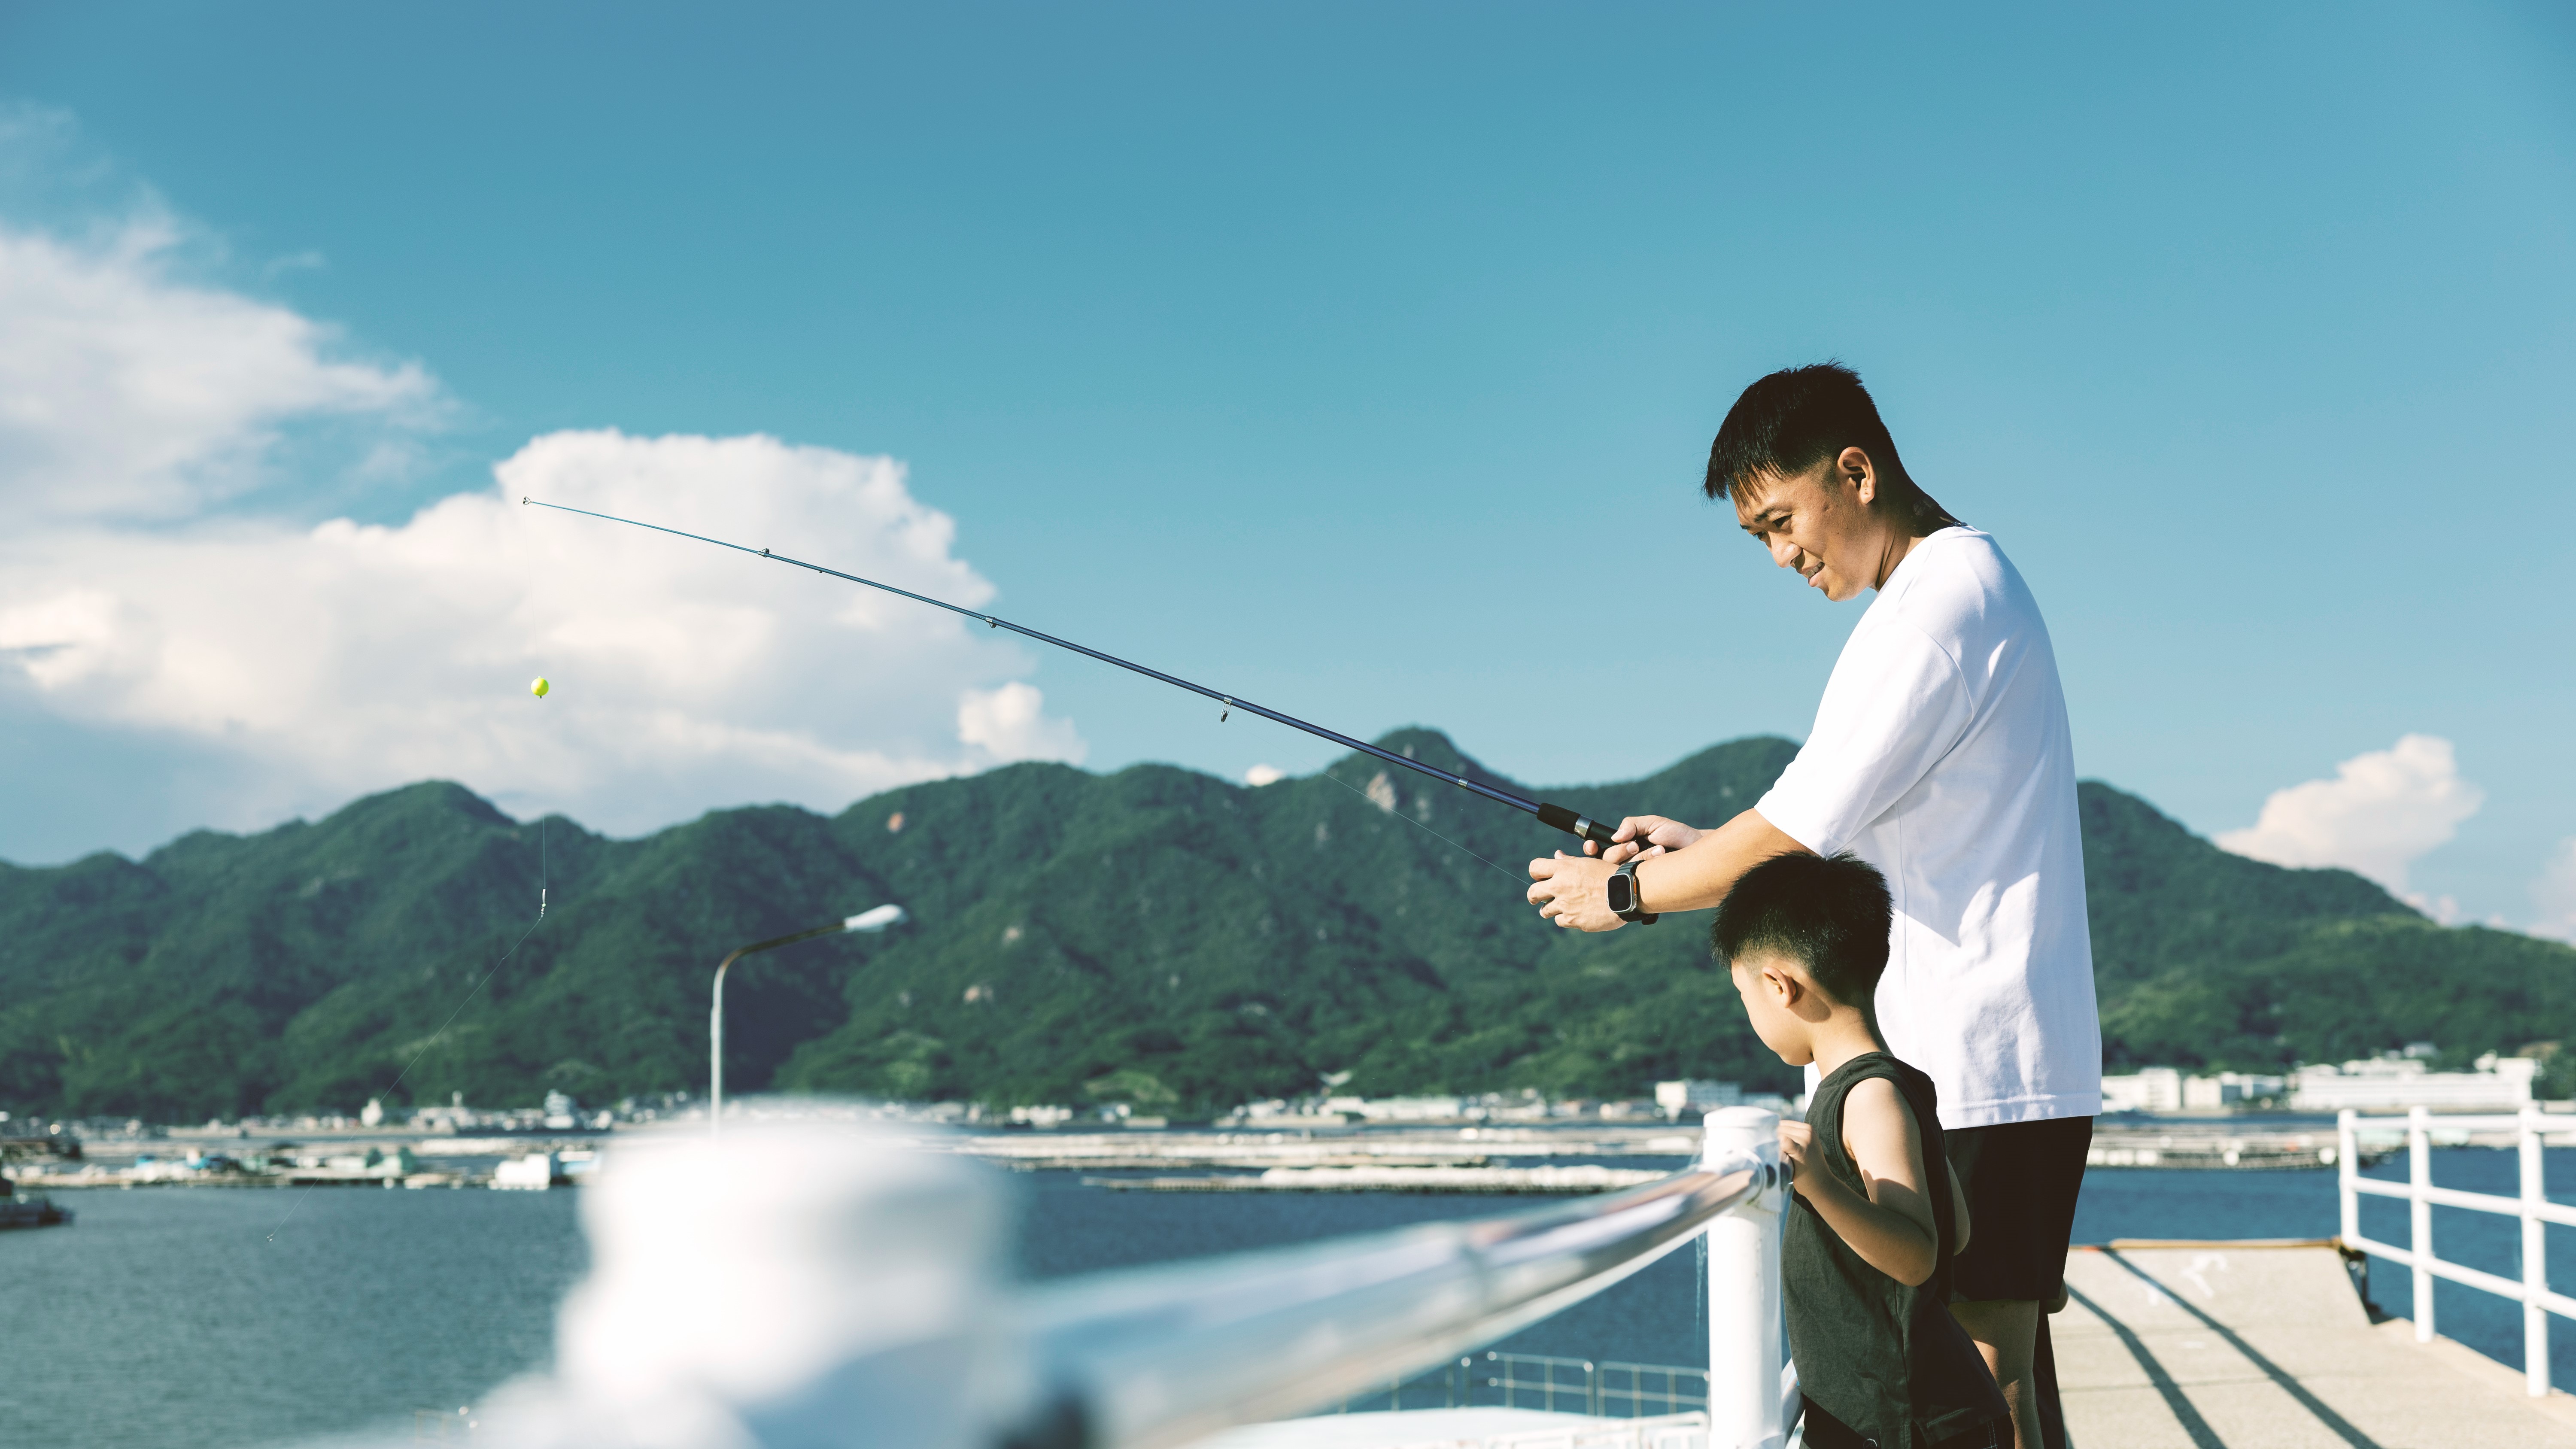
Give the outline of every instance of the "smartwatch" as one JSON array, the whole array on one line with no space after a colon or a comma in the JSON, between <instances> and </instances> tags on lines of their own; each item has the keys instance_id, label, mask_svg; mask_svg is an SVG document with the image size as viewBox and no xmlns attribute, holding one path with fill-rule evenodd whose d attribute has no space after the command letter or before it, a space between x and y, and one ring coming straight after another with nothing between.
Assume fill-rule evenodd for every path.
<instances>
[{"instance_id":1,"label":"smartwatch","mask_svg":"<svg viewBox=\"0 0 2576 1449\"><path fill-rule=\"evenodd\" d=\"M1624 921L1645 924L1656 922L1657 914L1642 912L1639 908L1639 893L1634 873L1637 862L1633 859L1619 865L1605 883L1607 903L1612 911Z\"/></svg>"}]
</instances>

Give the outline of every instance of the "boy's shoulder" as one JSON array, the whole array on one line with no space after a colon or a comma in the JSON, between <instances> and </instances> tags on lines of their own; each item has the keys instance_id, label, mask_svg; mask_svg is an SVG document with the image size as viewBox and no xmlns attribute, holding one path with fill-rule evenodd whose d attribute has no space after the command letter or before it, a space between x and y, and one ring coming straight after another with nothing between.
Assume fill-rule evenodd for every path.
<instances>
[{"instance_id":1,"label":"boy's shoulder","mask_svg":"<svg viewBox=\"0 0 2576 1449\"><path fill-rule=\"evenodd\" d=\"M1855 1109L1872 1115L1901 1111L1921 1129L1923 1115L1937 1111L1937 1088L1927 1074L1889 1053L1875 1052L1854 1060L1848 1069L1854 1073L1840 1091L1841 1112L1847 1120Z\"/></svg>"},{"instance_id":2,"label":"boy's shoulder","mask_svg":"<svg viewBox=\"0 0 2576 1449\"><path fill-rule=\"evenodd\" d=\"M1901 1163L1918 1179L1941 1138L1932 1086L1927 1076L1892 1057L1849 1084L1835 1110L1834 1134L1855 1168L1874 1161L1880 1171Z\"/></svg>"},{"instance_id":3,"label":"boy's shoulder","mask_svg":"<svg viewBox=\"0 0 2576 1449\"><path fill-rule=\"evenodd\" d=\"M1897 1080L1908 1086L1930 1084L1931 1078L1919 1068L1881 1047L1853 1057L1820 1080L1819 1087L1837 1079L1847 1080L1853 1088L1872 1080Z\"/></svg>"}]
</instances>

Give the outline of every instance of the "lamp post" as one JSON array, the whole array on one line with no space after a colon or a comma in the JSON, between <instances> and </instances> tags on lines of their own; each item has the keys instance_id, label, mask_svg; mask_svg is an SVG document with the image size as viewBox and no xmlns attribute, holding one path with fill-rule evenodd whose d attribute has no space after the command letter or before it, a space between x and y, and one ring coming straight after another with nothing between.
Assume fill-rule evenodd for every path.
<instances>
[{"instance_id":1,"label":"lamp post","mask_svg":"<svg viewBox=\"0 0 2576 1449\"><path fill-rule=\"evenodd\" d=\"M907 918L901 905L889 903L831 924L743 946L728 954L717 968L713 980L710 1032L711 1044L710 1077L711 1135L720 1137L723 1090L724 985L728 969L740 957L844 932L871 933L881 931Z\"/></svg>"}]
</instances>

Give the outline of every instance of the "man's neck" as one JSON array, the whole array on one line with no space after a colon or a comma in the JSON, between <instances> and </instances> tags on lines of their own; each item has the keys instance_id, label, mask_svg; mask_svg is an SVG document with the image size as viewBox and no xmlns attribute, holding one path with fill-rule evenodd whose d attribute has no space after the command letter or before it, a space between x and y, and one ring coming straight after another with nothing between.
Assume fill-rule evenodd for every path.
<instances>
[{"instance_id":1,"label":"man's neck","mask_svg":"<svg viewBox=\"0 0 2576 1449\"><path fill-rule=\"evenodd\" d=\"M1871 1021L1859 1016L1838 1015L1816 1025L1810 1037L1812 1060L1820 1076L1829 1075L1859 1056L1887 1050Z\"/></svg>"},{"instance_id":2,"label":"man's neck","mask_svg":"<svg viewBox=\"0 0 2576 1449\"><path fill-rule=\"evenodd\" d=\"M1882 545L1873 590L1883 590L1889 580L1911 553L1934 532L1951 525L1947 523L1931 523L1924 532L1916 533L1909 527L1892 525Z\"/></svg>"}]
</instances>

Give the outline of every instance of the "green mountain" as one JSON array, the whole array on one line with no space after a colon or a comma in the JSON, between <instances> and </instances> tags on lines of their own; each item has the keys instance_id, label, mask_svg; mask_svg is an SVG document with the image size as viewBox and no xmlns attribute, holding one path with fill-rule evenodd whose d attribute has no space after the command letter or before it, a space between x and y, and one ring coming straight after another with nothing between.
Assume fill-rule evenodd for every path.
<instances>
[{"instance_id":1,"label":"green mountain","mask_svg":"<svg viewBox=\"0 0 2576 1449\"><path fill-rule=\"evenodd\" d=\"M2116 1069L2145 1064L2275 1067L2298 1061L2339 1061L2426 1039L2442 1047L2443 1064L2460 1068L2489 1049L2510 1053L2537 1042L2576 1038L2576 947L2485 926L2442 928L2347 870L2289 870L2229 855L2133 797L2096 782L2081 786L2090 921L2107 1061ZM2543 1088L2566 1096L2576 1084L2555 1071Z\"/></svg>"},{"instance_id":2,"label":"green mountain","mask_svg":"<svg viewBox=\"0 0 2576 1449\"><path fill-rule=\"evenodd\" d=\"M1589 938L1546 926L1521 901L1520 865L1565 840L1511 811L1352 755L1323 774L1253 789L1167 766L1102 775L1034 763L887 792L828 819L790 806L721 811L634 841L605 840L562 818L519 824L456 784L426 782L250 837L195 832L136 862L105 853L61 868L0 867L0 1107L29 1113L190 1118L392 1101L528 1102L554 1087L589 1101L704 1086L708 975L727 948L895 900L912 919L884 936L826 938L738 965L728 992L728 1082L760 1087L1012 1103L1121 1101L1189 1113L1310 1090L1330 1071L1362 1093L1536 1088L1560 1095L1637 1095L1659 1078L1706 1075L1783 1088L1795 1079L1750 1036L1726 979L1708 966L1704 915ZM2285 870L2225 854L2129 795L2087 783L2082 804L2108 1059L2249 1067L2351 1056L2430 1038L2459 1056L2576 1033L2576 949L2505 932L2439 928L2349 872ZM1595 816L1642 808L1713 824L1753 802L1795 752L1787 741L1759 737L1716 746L1642 781L1543 792ZM1436 732L1405 729L1380 744L1507 786Z\"/></svg>"}]
</instances>

